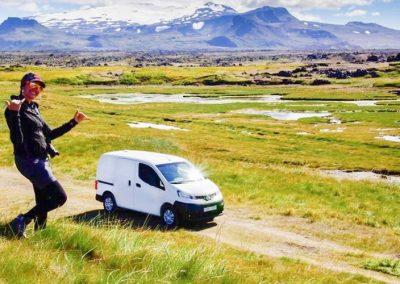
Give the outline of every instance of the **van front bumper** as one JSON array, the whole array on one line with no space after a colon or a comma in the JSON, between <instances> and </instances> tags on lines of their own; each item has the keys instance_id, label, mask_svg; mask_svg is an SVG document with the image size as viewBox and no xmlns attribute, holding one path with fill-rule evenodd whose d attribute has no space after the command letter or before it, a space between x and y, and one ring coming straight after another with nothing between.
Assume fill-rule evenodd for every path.
<instances>
[{"instance_id":1,"label":"van front bumper","mask_svg":"<svg viewBox=\"0 0 400 284\"><path fill-rule=\"evenodd\" d=\"M181 218L186 221L204 221L211 220L216 217L222 214L224 209L224 201L222 201L205 205L190 204L181 202L174 202L174 207ZM215 210L206 211L209 209L214 207L215 205Z\"/></svg>"}]
</instances>

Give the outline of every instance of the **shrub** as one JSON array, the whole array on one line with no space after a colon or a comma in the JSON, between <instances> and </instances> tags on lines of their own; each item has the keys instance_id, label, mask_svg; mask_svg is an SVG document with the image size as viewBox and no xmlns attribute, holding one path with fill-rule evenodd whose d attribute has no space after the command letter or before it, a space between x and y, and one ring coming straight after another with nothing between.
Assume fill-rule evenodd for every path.
<instances>
[{"instance_id":1,"label":"shrub","mask_svg":"<svg viewBox=\"0 0 400 284\"><path fill-rule=\"evenodd\" d=\"M382 260L372 260L368 261L364 264L364 268L377 271L396 276L400 276L400 260L399 260L380 259Z\"/></svg>"},{"instance_id":2,"label":"shrub","mask_svg":"<svg viewBox=\"0 0 400 284\"><path fill-rule=\"evenodd\" d=\"M316 79L314 80L309 84L311 85L316 86L323 85L327 85L332 83L328 80L324 79Z\"/></svg>"},{"instance_id":3,"label":"shrub","mask_svg":"<svg viewBox=\"0 0 400 284\"><path fill-rule=\"evenodd\" d=\"M118 81L99 77L92 77L94 76L87 74L83 74L85 75L81 75L70 78L67 78L63 77L54 79L49 82L55 84L74 85L111 85L116 83Z\"/></svg>"},{"instance_id":4,"label":"shrub","mask_svg":"<svg viewBox=\"0 0 400 284\"><path fill-rule=\"evenodd\" d=\"M252 82L248 80L244 80L244 79L231 76L221 75L208 75L210 76L206 76L199 78L200 82L201 82L205 85L211 86L220 85L245 85L252 84Z\"/></svg>"},{"instance_id":5,"label":"shrub","mask_svg":"<svg viewBox=\"0 0 400 284\"><path fill-rule=\"evenodd\" d=\"M157 85L167 83L171 81L167 76L167 75L161 72L155 72L137 73L133 72L131 73L126 73L122 74L119 80L119 83L125 85L129 85L148 84L152 84Z\"/></svg>"},{"instance_id":6,"label":"shrub","mask_svg":"<svg viewBox=\"0 0 400 284\"><path fill-rule=\"evenodd\" d=\"M125 85L137 85L141 83L138 79L135 74L122 74L119 80L119 83Z\"/></svg>"}]
</instances>

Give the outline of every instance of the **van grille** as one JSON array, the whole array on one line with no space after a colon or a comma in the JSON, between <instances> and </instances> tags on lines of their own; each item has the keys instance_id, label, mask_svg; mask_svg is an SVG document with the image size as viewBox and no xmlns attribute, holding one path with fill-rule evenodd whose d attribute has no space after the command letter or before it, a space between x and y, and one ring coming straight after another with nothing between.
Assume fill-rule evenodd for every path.
<instances>
[{"instance_id":1,"label":"van grille","mask_svg":"<svg viewBox=\"0 0 400 284\"><path fill-rule=\"evenodd\" d=\"M212 200L216 195L216 193L213 193L213 194L201 196L195 196L196 199L208 201Z\"/></svg>"}]
</instances>

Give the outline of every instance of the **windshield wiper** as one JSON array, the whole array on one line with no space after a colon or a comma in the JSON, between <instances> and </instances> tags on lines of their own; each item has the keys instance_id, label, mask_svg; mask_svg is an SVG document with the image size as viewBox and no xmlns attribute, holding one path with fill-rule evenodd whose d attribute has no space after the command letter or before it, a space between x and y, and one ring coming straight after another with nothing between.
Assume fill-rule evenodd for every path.
<instances>
[{"instance_id":1,"label":"windshield wiper","mask_svg":"<svg viewBox=\"0 0 400 284\"><path fill-rule=\"evenodd\" d=\"M172 184L181 184L185 182L185 180L175 180L170 182Z\"/></svg>"}]
</instances>

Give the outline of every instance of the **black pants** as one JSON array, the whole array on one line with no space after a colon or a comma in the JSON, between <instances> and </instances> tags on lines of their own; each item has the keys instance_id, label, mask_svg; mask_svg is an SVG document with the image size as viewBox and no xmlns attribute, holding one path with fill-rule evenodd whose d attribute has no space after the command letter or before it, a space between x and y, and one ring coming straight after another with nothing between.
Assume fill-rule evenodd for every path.
<instances>
[{"instance_id":1,"label":"black pants","mask_svg":"<svg viewBox=\"0 0 400 284\"><path fill-rule=\"evenodd\" d=\"M26 224L29 224L33 219L35 222L35 228L36 230L45 228L47 220L47 213L61 206L66 202L67 198L66 194L64 190L58 181L54 181L45 187L41 188L34 186L34 190L36 202L36 206L35 206L28 212L24 216L26 220Z\"/></svg>"}]
</instances>

